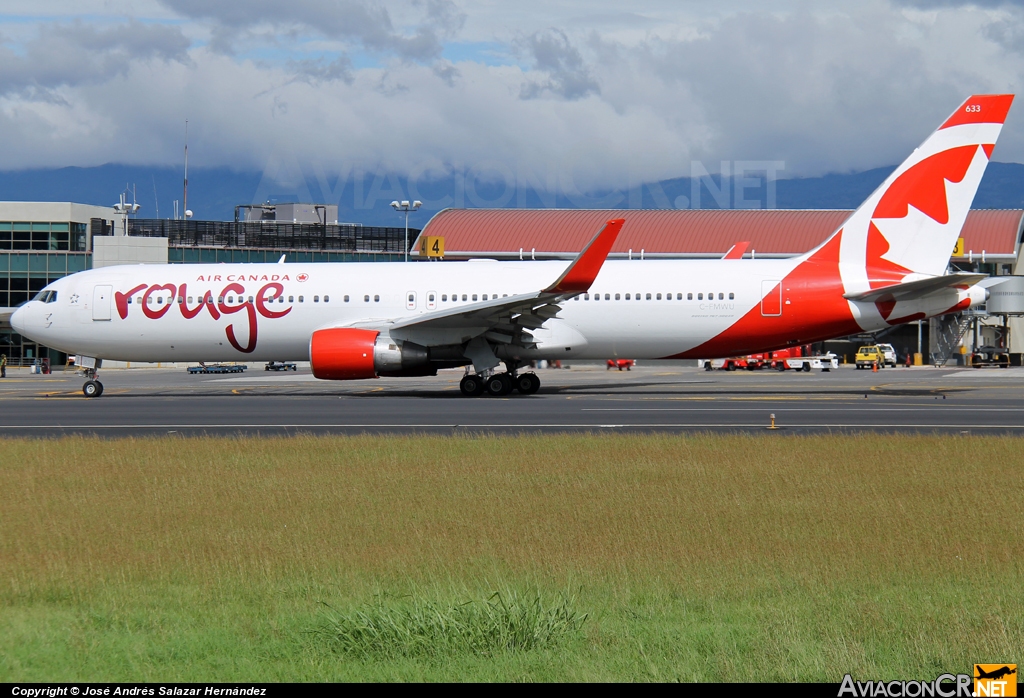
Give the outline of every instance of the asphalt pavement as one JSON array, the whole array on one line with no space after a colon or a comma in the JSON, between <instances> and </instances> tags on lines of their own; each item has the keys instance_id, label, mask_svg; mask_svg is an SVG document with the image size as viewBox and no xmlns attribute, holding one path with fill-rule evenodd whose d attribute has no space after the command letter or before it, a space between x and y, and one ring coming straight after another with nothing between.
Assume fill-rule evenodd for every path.
<instances>
[{"instance_id":1,"label":"asphalt pavement","mask_svg":"<svg viewBox=\"0 0 1024 698\"><path fill-rule=\"evenodd\" d=\"M916 367L861 372L848 365L830 372L705 371L689 366L646 362L629 371L610 371L599 365L575 365L571 368L537 370L543 385L537 395L466 398L458 391L462 370L441 371L437 377L336 382L317 381L306 368L284 373L268 372L256 364L240 375L189 375L184 367L101 370L105 391L100 398L87 399L80 393L84 378L70 371L44 375L30 374L27 369L11 369L0 383L0 437L32 436L39 437L76 433L109 436L176 434L414 433L635 432L758 432L784 434L842 432L1024 434L1024 368L988 369ZM776 431L768 430L774 414Z\"/></svg>"}]
</instances>

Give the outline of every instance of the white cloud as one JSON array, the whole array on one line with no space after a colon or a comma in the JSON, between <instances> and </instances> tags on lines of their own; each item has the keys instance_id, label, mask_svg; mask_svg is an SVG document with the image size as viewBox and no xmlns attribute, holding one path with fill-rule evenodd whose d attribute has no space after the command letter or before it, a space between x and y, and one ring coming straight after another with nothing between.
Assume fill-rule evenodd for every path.
<instances>
[{"instance_id":1,"label":"white cloud","mask_svg":"<svg viewBox=\"0 0 1024 698\"><path fill-rule=\"evenodd\" d=\"M188 0L124 3L112 14L101 0L71 5L90 20L57 15L25 20L0 25L0 127L7 138L0 150L0 168L126 163L175 165L180 159L183 120L189 118L191 162L256 170L285 155L305 168L413 171L474 168L597 189L689 174L694 157L714 170L719 160L785 160L788 175L854 170L898 162L970 92L1016 91L1024 79L1019 8L996 2L971 3L870 0L864 3L732 2L713 7L656 1L622 12L620 4L604 0L570 12L553 3L458 3L447 0L314 0L231 2ZM1016 105L997 151L997 159L1024 161L1024 122ZM472 46L488 46L487 60L474 58Z\"/></svg>"}]
</instances>

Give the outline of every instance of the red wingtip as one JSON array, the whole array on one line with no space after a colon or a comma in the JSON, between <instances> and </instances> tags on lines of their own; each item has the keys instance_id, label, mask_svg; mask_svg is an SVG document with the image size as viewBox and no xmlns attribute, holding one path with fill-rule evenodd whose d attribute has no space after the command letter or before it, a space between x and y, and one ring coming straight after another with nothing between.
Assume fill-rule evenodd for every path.
<instances>
[{"instance_id":1,"label":"red wingtip","mask_svg":"<svg viewBox=\"0 0 1024 698\"><path fill-rule=\"evenodd\" d=\"M735 243L726 253L722 259L741 259L750 245L749 241Z\"/></svg>"},{"instance_id":2,"label":"red wingtip","mask_svg":"<svg viewBox=\"0 0 1024 698\"><path fill-rule=\"evenodd\" d=\"M606 225L590 242L570 266L554 284L544 291L548 293L584 292L589 289L603 265L625 221L621 218L608 220Z\"/></svg>"},{"instance_id":3,"label":"red wingtip","mask_svg":"<svg viewBox=\"0 0 1024 698\"><path fill-rule=\"evenodd\" d=\"M981 123L1004 123L1014 97L1013 93L999 95L974 95L970 97L942 124L941 129L959 125Z\"/></svg>"}]
</instances>

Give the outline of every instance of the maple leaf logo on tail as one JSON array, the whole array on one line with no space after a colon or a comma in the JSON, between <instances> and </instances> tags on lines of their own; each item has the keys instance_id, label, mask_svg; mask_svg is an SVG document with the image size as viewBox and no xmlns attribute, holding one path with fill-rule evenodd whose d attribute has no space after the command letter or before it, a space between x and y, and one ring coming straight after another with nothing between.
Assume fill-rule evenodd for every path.
<instances>
[{"instance_id":1,"label":"maple leaf logo on tail","mask_svg":"<svg viewBox=\"0 0 1024 698\"><path fill-rule=\"evenodd\" d=\"M937 275L944 273L1013 99L1013 95L976 95L969 98L897 168L875 192L844 222L841 252L844 285L847 292L861 292L901 282L910 274Z\"/></svg>"}]
</instances>

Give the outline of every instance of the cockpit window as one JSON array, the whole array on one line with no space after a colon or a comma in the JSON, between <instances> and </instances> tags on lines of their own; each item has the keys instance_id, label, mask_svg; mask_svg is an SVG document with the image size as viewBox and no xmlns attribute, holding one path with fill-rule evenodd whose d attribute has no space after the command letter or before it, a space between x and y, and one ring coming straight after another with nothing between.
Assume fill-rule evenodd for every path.
<instances>
[{"instance_id":1,"label":"cockpit window","mask_svg":"<svg viewBox=\"0 0 1024 698\"><path fill-rule=\"evenodd\" d=\"M45 302L46 297L49 292L45 290L41 290L31 299L34 301L38 301Z\"/></svg>"},{"instance_id":2,"label":"cockpit window","mask_svg":"<svg viewBox=\"0 0 1024 698\"><path fill-rule=\"evenodd\" d=\"M45 303L54 303L57 301L57 297L58 293L55 291L50 291Z\"/></svg>"},{"instance_id":3,"label":"cockpit window","mask_svg":"<svg viewBox=\"0 0 1024 698\"><path fill-rule=\"evenodd\" d=\"M55 303L57 299L57 292L50 290L40 290L31 300L47 303Z\"/></svg>"}]
</instances>

